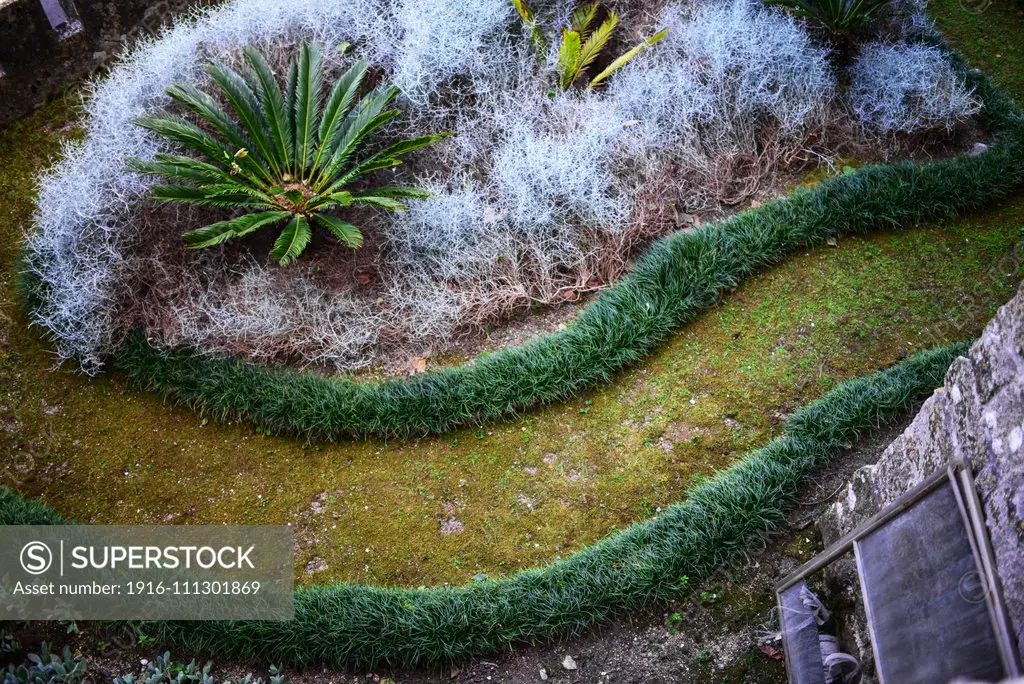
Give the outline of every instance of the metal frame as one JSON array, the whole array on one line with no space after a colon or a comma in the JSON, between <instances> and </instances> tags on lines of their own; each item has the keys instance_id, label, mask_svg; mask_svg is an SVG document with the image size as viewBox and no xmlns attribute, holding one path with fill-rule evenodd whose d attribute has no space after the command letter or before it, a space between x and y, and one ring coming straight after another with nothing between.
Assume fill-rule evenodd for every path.
<instances>
[{"instance_id":1,"label":"metal frame","mask_svg":"<svg viewBox=\"0 0 1024 684\"><path fill-rule=\"evenodd\" d=\"M39 0L52 28L57 34L59 40L63 40L81 31L83 27L73 0Z\"/></svg>"},{"instance_id":2,"label":"metal frame","mask_svg":"<svg viewBox=\"0 0 1024 684\"><path fill-rule=\"evenodd\" d=\"M984 577L988 588L984 598L1007 676L1021 676L1021 670L1005 606L994 557L985 527L983 510L977 493L969 464L962 460L949 462L946 468L935 471L917 486L871 517L859 527L845 535L827 549L781 580L775 587L777 605L779 606L780 626L785 634L781 593L812 574L823 569L845 554L853 552L857 563L858 578L863 595L863 575L857 548L859 542L888 522L896 518L929 493L948 483L954 492L979 574ZM872 647L877 661L876 641L871 616L868 612L868 625L872 639ZM787 677L792 676L787 661ZM865 610L870 610L865 600Z\"/></svg>"}]
</instances>

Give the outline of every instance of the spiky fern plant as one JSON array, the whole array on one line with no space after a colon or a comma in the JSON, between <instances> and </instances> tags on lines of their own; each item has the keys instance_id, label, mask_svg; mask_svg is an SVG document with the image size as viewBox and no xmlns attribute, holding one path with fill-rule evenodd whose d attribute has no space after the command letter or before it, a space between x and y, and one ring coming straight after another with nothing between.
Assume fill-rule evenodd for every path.
<instances>
[{"instance_id":1,"label":"spiky fern plant","mask_svg":"<svg viewBox=\"0 0 1024 684\"><path fill-rule=\"evenodd\" d=\"M196 156L160 153L151 161L133 160L131 167L138 172L162 176L173 183L152 186L151 193L157 200L243 210L248 213L183 234L189 249L210 247L273 225L285 224L269 255L283 266L293 264L311 241L313 223L327 230L348 247L361 247L363 233L331 212L354 205L369 205L396 212L407 209L400 199L429 197L428 191L407 187L379 187L353 192L347 188L356 180L374 171L399 165L401 156L449 136L449 132L402 140L368 156L360 154L375 130L401 114L399 109L387 109L399 92L393 85L379 85L360 99L359 91L367 71L367 63L357 60L334 84L324 102L324 77L319 50L305 42L291 61L284 92L264 56L249 46L244 51L250 67L240 74L223 65L209 64L205 69L220 90L232 113L225 111L211 96L188 84L176 84L166 89L167 95L203 120L204 128L169 113L139 117L135 122Z\"/></svg>"},{"instance_id":2,"label":"spiky fern plant","mask_svg":"<svg viewBox=\"0 0 1024 684\"><path fill-rule=\"evenodd\" d=\"M618 14L608 9L606 19L594 30L594 25L598 17L600 6L596 1L578 8L571 14L569 24L562 32L562 41L558 51L556 73L559 87L565 91L581 78L606 47L619 21ZM602 71L589 81L588 87L597 86L643 51L665 38L668 34L667 27L648 38L614 60ZM531 42L542 58L546 53L546 46L534 12L521 0L511 0L530 34Z\"/></svg>"}]
</instances>

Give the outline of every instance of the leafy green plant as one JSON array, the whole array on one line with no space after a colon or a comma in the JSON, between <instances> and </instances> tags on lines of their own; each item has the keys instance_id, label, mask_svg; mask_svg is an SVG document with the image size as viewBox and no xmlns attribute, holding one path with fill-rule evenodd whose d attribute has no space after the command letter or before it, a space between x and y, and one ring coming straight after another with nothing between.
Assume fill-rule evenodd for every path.
<instances>
[{"instance_id":1,"label":"leafy green plant","mask_svg":"<svg viewBox=\"0 0 1024 684\"><path fill-rule=\"evenodd\" d=\"M317 47L304 43L292 60L283 92L265 57L251 47L244 50L250 67L240 74L223 65L211 64L205 68L233 112L227 113L214 98L189 84L179 83L165 89L169 97L199 117L211 133L183 118L166 113L139 117L134 123L199 156L159 153L152 161L132 160L131 168L137 172L162 176L173 183L152 186L151 195L161 201L245 210L244 214L184 234L187 246L198 250L278 224L285 224L269 255L283 266L292 264L311 241L313 223L325 229L348 247L359 248L364 238L357 228L330 212L354 205L369 205L396 212L407 208L399 199L429 197L427 191L406 187L378 187L354 192L346 188L370 172L397 166L402 155L430 145L450 134L444 133L402 140L360 160L360 153L374 131L402 113L397 109L387 109L399 92L390 84L379 85L360 99L359 92L369 66L357 60L334 84L325 102L323 96L325 79Z\"/></svg>"},{"instance_id":2,"label":"leafy green plant","mask_svg":"<svg viewBox=\"0 0 1024 684\"><path fill-rule=\"evenodd\" d=\"M133 673L113 679L113 684L182 684L194 682L200 684L215 684L216 680L211 674L213 663L208 661L201 669L195 660L187 664L172 662L170 652L165 652L146 664L145 670L138 679ZM240 678L225 679L223 684L284 684L286 680L278 668L272 665L269 669L269 677L266 681L262 677L254 679L252 673Z\"/></svg>"},{"instance_id":3,"label":"leafy green plant","mask_svg":"<svg viewBox=\"0 0 1024 684\"><path fill-rule=\"evenodd\" d=\"M572 13L569 26L563 30L556 69L560 87L564 90L570 87L583 76L607 45L618 23L618 16L614 11L608 10L605 20L594 30L599 10L599 4L595 2L578 8ZM660 31L612 61L605 69L589 81L589 87L596 86L649 47L664 39L668 33L667 28Z\"/></svg>"},{"instance_id":4,"label":"leafy green plant","mask_svg":"<svg viewBox=\"0 0 1024 684\"><path fill-rule=\"evenodd\" d=\"M791 10L795 16L807 18L825 26L835 35L846 35L862 26L872 19L877 12L888 4L891 0L762 0L766 5L783 7Z\"/></svg>"},{"instance_id":5,"label":"leafy green plant","mask_svg":"<svg viewBox=\"0 0 1024 684\"><path fill-rule=\"evenodd\" d=\"M87 667L86 661L80 657L73 657L69 648L65 647L63 653L63 657L50 653L47 643L42 642L39 654L28 654L29 663L16 666L12 664L8 666L3 678L4 684L77 684L85 680Z\"/></svg>"},{"instance_id":6,"label":"leafy green plant","mask_svg":"<svg viewBox=\"0 0 1024 684\"><path fill-rule=\"evenodd\" d=\"M666 621L666 626L672 634L680 633L683 622L682 615L678 612L674 612Z\"/></svg>"},{"instance_id":7,"label":"leafy green plant","mask_svg":"<svg viewBox=\"0 0 1024 684\"><path fill-rule=\"evenodd\" d=\"M11 655L21 652L22 646L16 637L5 629L0 628L0 655Z\"/></svg>"},{"instance_id":8,"label":"leafy green plant","mask_svg":"<svg viewBox=\"0 0 1024 684\"><path fill-rule=\"evenodd\" d=\"M594 28L601 11L599 3L595 2L580 6L571 14L568 27L563 29L556 68L558 84L562 90L566 90L583 77L608 44L619 21L618 15L613 11L607 9L604 21ZM666 27L616 58L603 70L588 82L588 88L597 86L646 49L664 39L669 34ZM541 57L547 54L547 46L534 12L521 0L511 0L530 34L531 42Z\"/></svg>"}]
</instances>

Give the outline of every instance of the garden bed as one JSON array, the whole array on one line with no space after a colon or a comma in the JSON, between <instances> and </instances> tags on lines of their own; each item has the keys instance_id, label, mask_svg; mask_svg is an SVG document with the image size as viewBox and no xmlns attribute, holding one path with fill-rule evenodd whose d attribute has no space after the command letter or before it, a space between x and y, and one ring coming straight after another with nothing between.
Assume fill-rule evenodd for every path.
<instances>
[{"instance_id":1,"label":"garden bed","mask_svg":"<svg viewBox=\"0 0 1024 684\"><path fill-rule=\"evenodd\" d=\"M179 25L157 41L130 52L95 89L87 103L86 136L43 180L36 230L28 238L25 266L33 320L53 339L59 355L93 374L142 338L159 350L180 349L253 363L351 371L362 368L423 370L423 359L442 357L469 334L501 324L520 311L569 302L614 284L654 238L688 230L751 202L755 205L811 166L841 168L852 157L860 164L895 157L923 157L967 148L993 119L989 112L976 120L983 94L933 42L929 21L915 4L894 5L865 29L857 52L835 56L827 37L786 14L747 0L684 7L667 2L620 3L623 16L607 50L610 54L650 35L660 38L597 88L562 81L552 53L568 8L539 3L532 36L506 0L448 6L440 0L423 7L385 0L269 11L240 0ZM372 208L348 208L345 217L363 227L364 247L356 250L316 231L301 263L284 270L266 259L273 235L259 234L194 253L180 235L233 214L220 207L155 206L147 193L157 180L129 162L178 148L136 124L139 114L186 113L188 99L171 102L161 89L181 82L210 92L214 81L198 67L211 60L233 69L245 69L244 44L262 52L279 77L305 40L316 47L329 82L359 58L368 62L366 88L391 80L401 91L399 117L382 128L379 137L389 140L450 131L454 136L410 155L376 182L430 190L434 197L411 202L408 213L392 214ZM387 434L443 429L409 417L404 428L382 416L378 429ZM509 408L556 398L563 390L537 388L535 397L504 402ZM474 405L447 423L484 418L489 410ZM375 429L369 415L347 429L356 435ZM611 8L596 8L592 22L617 20ZM338 427L283 426L326 436ZM609 62L601 52L593 71Z\"/></svg>"}]
</instances>

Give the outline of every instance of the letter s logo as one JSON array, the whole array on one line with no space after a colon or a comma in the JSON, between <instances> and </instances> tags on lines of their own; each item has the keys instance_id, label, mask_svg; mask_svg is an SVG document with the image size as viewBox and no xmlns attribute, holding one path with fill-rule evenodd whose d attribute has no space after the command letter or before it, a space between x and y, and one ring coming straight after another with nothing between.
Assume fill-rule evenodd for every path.
<instances>
[{"instance_id":1,"label":"letter s logo","mask_svg":"<svg viewBox=\"0 0 1024 684\"><path fill-rule=\"evenodd\" d=\"M22 548L20 556L20 561L24 570L30 574L35 575L39 575L47 571L50 567L52 563L52 552L46 544L37 541L33 541L28 543Z\"/></svg>"}]
</instances>

